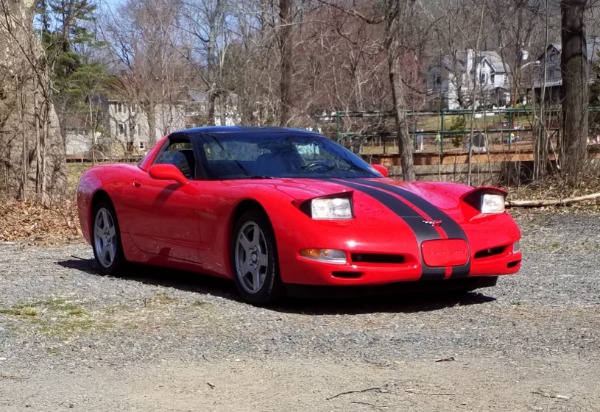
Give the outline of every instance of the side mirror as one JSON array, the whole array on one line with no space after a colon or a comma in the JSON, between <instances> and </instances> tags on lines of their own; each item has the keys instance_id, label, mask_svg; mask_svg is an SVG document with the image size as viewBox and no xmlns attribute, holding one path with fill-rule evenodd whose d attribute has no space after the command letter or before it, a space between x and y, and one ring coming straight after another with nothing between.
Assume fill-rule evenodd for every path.
<instances>
[{"instance_id":1,"label":"side mirror","mask_svg":"<svg viewBox=\"0 0 600 412\"><path fill-rule=\"evenodd\" d=\"M387 168L385 166L378 164L372 164L371 166L376 170L381 173L384 177L388 177L389 173Z\"/></svg>"},{"instance_id":2,"label":"side mirror","mask_svg":"<svg viewBox=\"0 0 600 412\"><path fill-rule=\"evenodd\" d=\"M175 166L171 164L157 164L150 167L148 171L150 176L155 179L160 180L173 180L183 185L187 185L188 180L179 169Z\"/></svg>"}]
</instances>

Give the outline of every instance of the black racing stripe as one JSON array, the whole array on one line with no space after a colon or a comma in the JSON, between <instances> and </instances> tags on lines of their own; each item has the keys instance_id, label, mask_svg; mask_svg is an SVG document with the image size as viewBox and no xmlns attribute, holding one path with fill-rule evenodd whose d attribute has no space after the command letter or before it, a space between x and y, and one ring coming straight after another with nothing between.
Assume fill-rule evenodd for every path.
<instances>
[{"instance_id":1,"label":"black racing stripe","mask_svg":"<svg viewBox=\"0 0 600 412\"><path fill-rule=\"evenodd\" d=\"M361 180L360 184L369 186L389 191L400 196L408 201L424 212L434 220L442 220L441 227L450 239L463 239L468 243L468 239L462 227L452 218L436 206L417 195L407 190L394 185L387 184L370 180ZM470 271L470 257L465 265L453 267L450 278L457 278L466 277Z\"/></svg>"},{"instance_id":2,"label":"black racing stripe","mask_svg":"<svg viewBox=\"0 0 600 412\"><path fill-rule=\"evenodd\" d=\"M335 179L336 183L344 185L354 189L370 196L377 200L405 221L406 224L411 228L417 239L420 248L422 241L440 239L439 233L433 226L422 223L423 218L416 211L396 197L378 189L357 184L347 180L339 179ZM421 263L422 271L421 278L424 280L440 280L445 278L445 268L433 268L426 265L423 261L421 255Z\"/></svg>"}]
</instances>

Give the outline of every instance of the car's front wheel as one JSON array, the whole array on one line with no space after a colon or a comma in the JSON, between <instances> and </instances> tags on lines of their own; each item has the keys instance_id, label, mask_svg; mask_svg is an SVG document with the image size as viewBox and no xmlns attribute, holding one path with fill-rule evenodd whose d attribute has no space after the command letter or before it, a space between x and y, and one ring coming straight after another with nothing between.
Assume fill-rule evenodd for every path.
<instances>
[{"instance_id":1,"label":"car's front wheel","mask_svg":"<svg viewBox=\"0 0 600 412\"><path fill-rule=\"evenodd\" d=\"M238 290L242 297L248 302L259 305L271 303L280 296L282 288L279 272L275 237L268 217L261 210L249 210L241 215L237 221L234 228L232 246L232 266L234 274L234 279Z\"/></svg>"},{"instance_id":2,"label":"car's front wheel","mask_svg":"<svg viewBox=\"0 0 600 412\"><path fill-rule=\"evenodd\" d=\"M102 198L95 206L93 210L93 223L92 244L95 259L99 266L100 273L104 275L115 275L123 266L125 262L121 241L119 227L115 211L110 201Z\"/></svg>"}]
</instances>

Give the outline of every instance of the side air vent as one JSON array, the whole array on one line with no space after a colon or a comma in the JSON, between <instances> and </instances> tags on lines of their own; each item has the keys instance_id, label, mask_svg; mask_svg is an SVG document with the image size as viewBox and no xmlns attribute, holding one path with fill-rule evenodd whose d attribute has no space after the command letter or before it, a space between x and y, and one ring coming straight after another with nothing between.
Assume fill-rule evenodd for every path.
<instances>
[{"instance_id":1,"label":"side air vent","mask_svg":"<svg viewBox=\"0 0 600 412\"><path fill-rule=\"evenodd\" d=\"M353 262L358 263L365 263L388 264L400 264L405 263L405 258L403 255L383 254L375 254L355 253L351 255L351 257Z\"/></svg>"},{"instance_id":2,"label":"side air vent","mask_svg":"<svg viewBox=\"0 0 600 412\"><path fill-rule=\"evenodd\" d=\"M482 250L475 253L475 259L484 258L502 254L506 248L505 246L501 246L499 247L498 247Z\"/></svg>"}]
</instances>

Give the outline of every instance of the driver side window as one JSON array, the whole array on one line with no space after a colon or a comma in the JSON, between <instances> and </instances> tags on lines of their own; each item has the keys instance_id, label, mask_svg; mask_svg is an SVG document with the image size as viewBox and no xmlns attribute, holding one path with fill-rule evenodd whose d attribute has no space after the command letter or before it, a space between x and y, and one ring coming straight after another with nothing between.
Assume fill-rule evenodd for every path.
<instances>
[{"instance_id":1,"label":"driver side window","mask_svg":"<svg viewBox=\"0 0 600 412\"><path fill-rule=\"evenodd\" d=\"M175 142L170 142L166 149L157 157L155 164L171 164L177 167L187 179L194 179L195 177L196 165L195 158L191 142L187 141L173 141Z\"/></svg>"}]
</instances>

